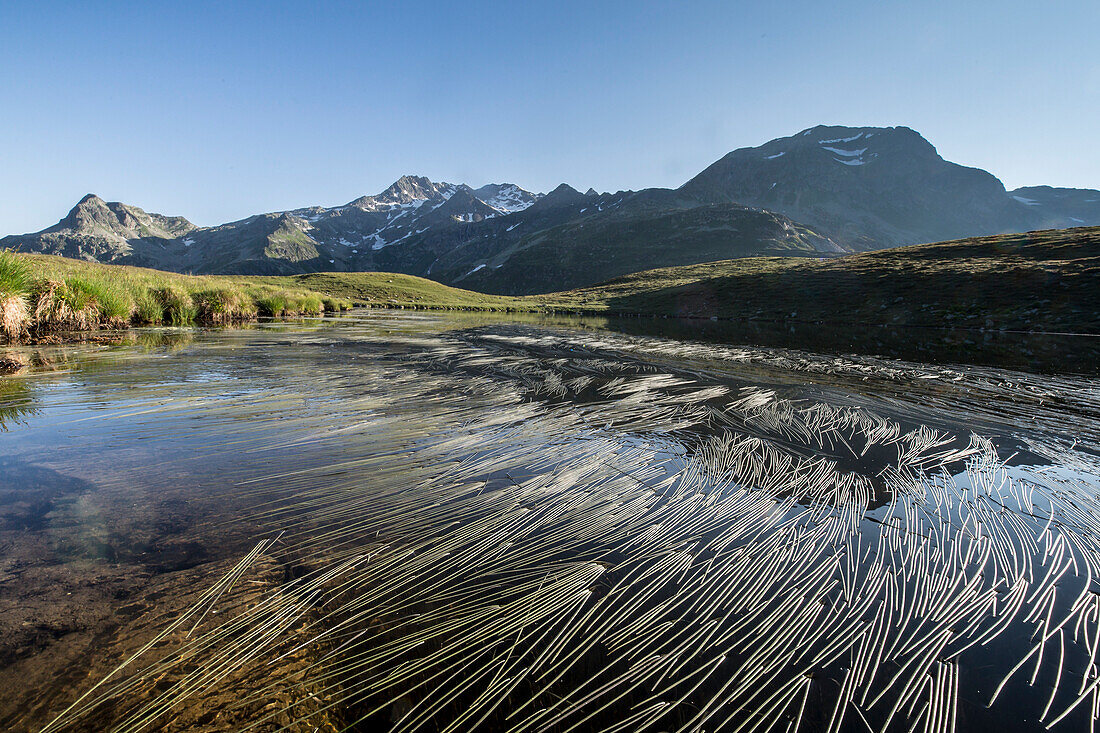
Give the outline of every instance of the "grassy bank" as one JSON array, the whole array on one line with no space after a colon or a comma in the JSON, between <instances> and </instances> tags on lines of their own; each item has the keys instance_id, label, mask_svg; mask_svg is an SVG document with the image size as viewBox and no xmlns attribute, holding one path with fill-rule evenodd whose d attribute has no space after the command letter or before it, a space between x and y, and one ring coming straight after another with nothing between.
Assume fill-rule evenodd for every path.
<instances>
[{"instance_id":1,"label":"grassy bank","mask_svg":"<svg viewBox=\"0 0 1100 733\"><path fill-rule=\"evenodd\" d=\"M8 340L40 336L51 332L80 331L148 325L228 324L252 320L260 316L287 317L318 314L352 307L349 300L305 288L235 277L191 276L140 268L106 265L46 255L29 255L0 252L0 336Z\"/></svg>"},{"instance_id":2,"label":"grassy bank","mask_svg":"<svg viewBox=\"0 0 1100 733\"><path fill-rule=\"evenodd\" d=\"M456 289L423 278L393 273L318 273L283 277L189 276L138 268L104 265L51 256L0 254L0 330L8 338L51 331L81 330L137 324L230 323L262 316L284 317L361 306L519 312L557 312L823 323L843 326L872 325L969 328L1100 334L1100 310L1094 306L1100 290L1100 228L1082 228L978 238L874 252L826 260L799 258L749 258L646 271L578 290L525 297L496 296Z\"/></svg>"},{"instance_id":3,"label":"grassy bank","mask_svg":"<svg viewBox=\"0 0 1100 733\"><path fill-rule=\"evenodd\" d=\"M353 272L349 273L315 273L292 276L266 276L248 278L253 282L265 283L273 286L302 288L345 299L361 306L513 312L529 312L545 310L545 298L541 296L519 297L492 295L450 287L425 278L397 273Z\"/></svg>"}]
</instances>

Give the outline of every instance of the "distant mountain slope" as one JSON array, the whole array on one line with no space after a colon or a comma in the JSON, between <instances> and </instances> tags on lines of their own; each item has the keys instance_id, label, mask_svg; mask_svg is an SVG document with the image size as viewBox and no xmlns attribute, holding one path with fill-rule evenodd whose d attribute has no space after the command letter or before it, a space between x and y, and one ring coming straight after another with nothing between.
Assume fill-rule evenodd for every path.
<instances>
[{"instance_id":1,"label":"distant mountain slope","mask_svg":"<svg viewBox=\"0 0 1100 733\"><path fill-rule=\"evenodd\" d=\"M1036 186L1019 188L1009 192L1013 199L1029 207L1031 214L1040 219L1050 228L1059 228L1100 225L1100 191L1088 189L1058 188L1047 186Z\"/></svg>"},{"instance_id":2,"label":"distant mountain slope","mask_svg":"<svg viewBox=\"0 0 1100 733\"><path fill-rule=\"evenodd\" d=\"M822 231L843 245L863 250L973 236L1100 223L1100 212L1074 218L1053 204L1046 207L1031 206L1020 200L1028 194L1010 195L996 177L983 170L961 166L942 159L930 143L910 128L818 126L756 147L734 150L682 186L682 193L702 201L732 201L776 211Z\"/></svg>"},{"instance_id":3,"label":"distant mountain slope","mask_svg":"<svg viewBox=\"0 0 1100 733\"><path fill-rule=\"evenodd\" d=\"M581 286L648 268L746 256L775 254L812 256L842 254L845 250L815 231L772 212L755 210L733 203L698 205L669 190L657 189L611 194L582 193L559 188L526 212L471 228L465 239L439 256L431 265L432 277L459 287L500 294L531 294ZM481 231L508 223L505 232Z\"/></svg>"}]
</instances>

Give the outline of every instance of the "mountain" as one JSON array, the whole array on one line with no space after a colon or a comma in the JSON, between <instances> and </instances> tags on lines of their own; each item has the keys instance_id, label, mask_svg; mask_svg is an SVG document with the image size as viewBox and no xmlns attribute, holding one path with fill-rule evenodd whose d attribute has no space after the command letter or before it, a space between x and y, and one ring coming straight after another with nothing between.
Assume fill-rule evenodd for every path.
<instances>
[{"instance_id":1,"label":"mountain","mask_svg":"<svg viewBox=\"0 0 1100 733\"><path fill-rule=\"evenodd\" d=\"M513 184L488 184L475 191L467 185L432 182L424 177L404 176L378 195L360 197L342 206L327 208L318 206L259 215L212 227L197 227L182 219L147 213L138 208L118 203L108 203L88 194L62 221L40 233L0 238L0 248L59 254L78 258L198 273L248 274L290 274L306 271L370 268L376 252L434 228L476 222L524 210L540 197Z\"/></svg>"},{"instance_id":2,"label":"mountain","mask_svg":"<svg viewBox=\"0 0 1100 733\"><path fill-rule=\"evenodd\" d=\"M324 271L389 271L428 276L443 282L500 293L517 294L580 286L647 268L761 254L815 255L844 253L845 249L809 228L778 215L729 202L703 205L672 190L654 189L602 194L590 189L584 194L564 183L545 195L531 193L513 184L489 184L476 189L463 184L439 183L422 177L404 176L384 191L334 208L310 207L259 215L212 227L178 226L117 231L109 246L90 246L84 229L74 224L73 213L43 233L2 238L0 247L193 273L280 275ZM151 222L172 222L176 220L140 212ZM104 207L140 211L121 204L105 204L93 196Z\"/></svg>"},{"instance_id":3,"label":"mountain","mask_svg":"<svg viewBox=\"0 0 1100 733\"><path fill-rule=\"evenodd\" d=\"M507 182L474 187L404 175L385 190L332 208L316 206L263 214L211 227L196 227L183 218L162 216L88 195L60 223L39 233L1 238L0 247L185 272L220 274L291 274L326 271L389 271L429 277L446 284L503 294L527 294L579 287L646 269L760 255L790 255L823 258L866 250L992 234L1100 224L1100 191L1039 186L1008 191L991 173L945 161L928 141L909 128L819 126L756 147L733 150L677 189L582 193L564 183L543 196Z\"/></svg>"},{"instance_id":4,"label":"mountain","mask_svg":"<svg viewBox=\"0 0 1100 733\"><path fill-rule=\"evenodd\" d=\"M1040 205L1027 204L1028 193L1008 193L999 179L984 170L966 167L944 160L927 140L910 128L818 126L789 137L776 139L758 147L734 150L685 183L680 191L703 202L733 201L778 212L822 231L841 244L854 249L865 250L973 236L1100 223L1100 212L1078 213L1079 222L1054 203L1054 195L1033 194Z\"/></svg>"},{"instance_id":5,"label":"mountain","mask_svg":"<svg viewBox=\"0 0 1100 733\"><path fill-rule=\"evenodd\" d=\"M840 254L846 250L824 236L781 215L730 203L700 205L668 189L648 189L638 192L598 193L591 191L584 194L563 185L522 213L469 227L462 240L441 248L428 273L435 279L464 288L500 294L527 294L579 287L643 269L757 255L817 256Z\"/></svg>"},{"instance_id":6,"label":"mountain","mask_svg":"<svg viewBox=\"0 0 1100 733\"><path fill-rule=\"evenodd\" d=\"M110 262L129 256L147 240L169 240L182 236L195 229L195 225L181 217L171 217L148 213L139 208L116 202L109 203L92 194L88 194L57 224L36 234L23 237L6 237L0 240L0 248L11 247L18 249L24 244L30 244L29 251Z\"/></svg>"},{"instance_id":7,"label":"mountain","mask_svg":"<svg viewBox=\"0 0 1100 733\"><path fill-rule=\"evenodd\" d=\"M1009 192L1013 199L1029 207L1031 213L1049 223L1046 228L1060 228L1095 225L1100 223L1100 191L1087 189L1055 188L1048 186L1036 186L1019 188Z\"/></svg>"}]
</instances>

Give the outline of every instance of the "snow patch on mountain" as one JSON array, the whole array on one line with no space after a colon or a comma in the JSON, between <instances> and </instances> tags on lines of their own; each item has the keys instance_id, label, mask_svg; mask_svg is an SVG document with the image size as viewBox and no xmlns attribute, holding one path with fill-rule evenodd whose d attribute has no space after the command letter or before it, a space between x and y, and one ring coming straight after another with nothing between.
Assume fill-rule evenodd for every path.
<instances>
[{"instance_id":1,"label":"snow patch on mountain","mask_svg":"<svg viewBox=\"0 0 1100 733\"><path fill-rule=\"evenodd\" d=\"M822 149L836 155L844 157L834 157L833 160L839 163L850 166L857 166L864 165L867 161L862 157L868 148L864 148L853 150L822 145ZM851 141L859 137L859 135L844 140ZM869 157L871 158L876 157L876 154L872 153Z\"/></svg>"},{"instance_id":2,"label":"snow patch on mountain","mask_svg":"<svg viewBox=\"0 0 1100 733\"><path fill-rule=\"evenodd\" d=\"M845 138L841 138L824 140L820 140L818 144L844 143L851 142L857 140L862 137L865 133L861 132L854 136Z\"/></svg>"},{"instance_id":3,"label":"snow patch on mountain","mask_svg":"<svg viewBox=\"0 0 1100 733\"><path fill-rule=\"evenodd\" d=\"M477 197L490 207L504 214L514 213L524 210L534 203L537 197L514 184L488 184L474 192Z\"/></svg>"}]
</instances>

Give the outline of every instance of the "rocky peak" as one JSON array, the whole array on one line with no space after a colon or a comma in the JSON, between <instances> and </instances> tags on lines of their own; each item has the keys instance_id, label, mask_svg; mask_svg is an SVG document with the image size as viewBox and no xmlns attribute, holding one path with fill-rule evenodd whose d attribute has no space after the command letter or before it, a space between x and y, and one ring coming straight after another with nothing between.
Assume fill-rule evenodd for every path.
<instances>
[{"instance_id":1,"label":"rocky peak","mask_svg":"<svg viewBox=\"0 0 1100 733\"><path fill-rule=\"evenodd\" d=\"M680 188L682 195L704 202L734 202L779 212L798 222L809 225L856 249L868 249L1030 229L1034 223L1022 206L1007 195L1001 182L988 172L951 163L940 156L933 145L909 127L858 127L821 125L751 148L742 148L729 153Z\"/></svg>"},{"instance_id":2,"label":"rocky peak","mask_svg":"<svg viewBox=\"0 0 1100 733\"><path fill-rule=\"evenodd\" d=\"M403 204L418 200L427 200L441 194L449 188L455 188L446 184L437 184L425 177L404 175L383 192L374 198L380 201L391 203Z\"/></svg>"},{"instance_id":3,"label":"rocky peak","mask_svg":"<svg viewBox=\"0 0 1100 733\"><path fill-rule=\"evenodd\" d=\"M584 200L585 196L577 190L567 184L563 183L544 196L534 205L541 209L547 209L576 204Z\"/></svg>"},{"instance_id":4,"label":"rocky peak","mask_svg":"<svg viewBox=\"0 0 1100 733\"><path fill-rule=\"evenodd\" d=\"M58 224L45 231L52 232L68 232L76 235L98 237L113 241L122 242L133 238L152 237L171 239L196 228L183 217L168 217L157 214L150 214L139 208L118 202L107 202L96 195L89 193L82 198Z\"/></svg>"},{"instance_id":5,"label":"rocky peak","mask_svg":"<svg viewBox=\"0 0 1100 733\"><path fill-rule=\"evenodd\" d=\"M427 177L404 175L379 194L364 196L349 203L348 205L367 211L385 210L395 206L417 205L427 200L449 198L457 188L454 184L432 182Z\"/></svg>"},{"instance_id":6,"label":"rocky peak","mask_svg":"<svg viewBox=\"0 0 1100 733\"><path fill-rule=\"evenodd\" d=\"M520 211L528 207L540 198L540 194L535 194L522 188L515 184L507 183L495 184L491 183L474 190L472 194L491 207L505 214Z\"/></svg>"}]
</instances>

